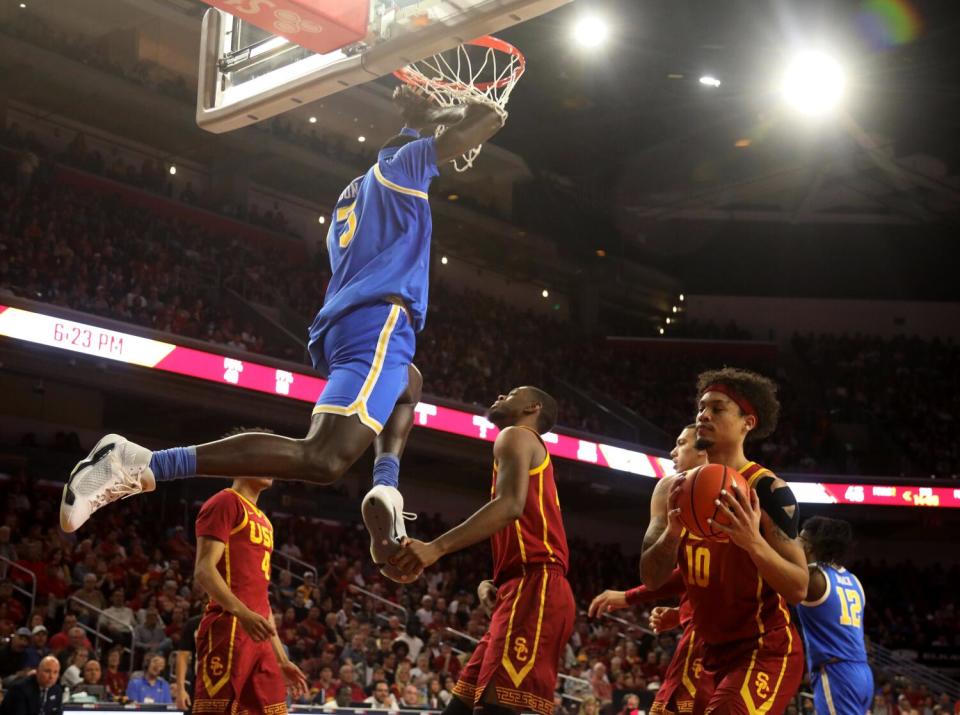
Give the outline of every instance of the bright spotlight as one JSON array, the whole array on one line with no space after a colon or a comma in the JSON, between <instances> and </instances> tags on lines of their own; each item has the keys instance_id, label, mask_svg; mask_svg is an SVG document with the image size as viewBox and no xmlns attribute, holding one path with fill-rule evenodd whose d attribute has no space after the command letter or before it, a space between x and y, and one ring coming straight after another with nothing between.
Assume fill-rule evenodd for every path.
<instances>
[{"instance_id":1,"label":"bright spotlight","mask_svg":"<svg viewBox=\"0 0 960 715\"><path fill-rule=\"evenodd\" d=\"M662 326L658 328L658 332L660 336L664 335L665 331L664 326L663 328Z\"/></svg>"},{"instance_id":2,"label":"bright spotlight","mask_svg":"<svg viewBox=\"0 0 960 715\"><path fill-rule=\"evenodd\" d=\"M363 143L366 141L366 137L362 135L360 136L358 136L358 142Z\"/></svg>"},{"instance_id":3,"label":"bright spotlight","mask_svg":"<svg viewBox=\"0 0 960 715\"><path fill-rule=\"evenodd\" d=\"M549 296L549 292L547 289L543 289L541 293L542 297L544 298L548 298Z\"/></svg>"},{"instance_id":4,"label":"bright spotlight","mask_svg":"<svg viewBox=\"0 0 960 715\"><path fill-rule=\"evenodd\" d=\"M441 264L443 265L447 265L448 263L448 259L446 256L442 256L441 259Z\"/></svg>"},{"instance_id":5,"label":"bright spotlight","mask_svg":"<svg viewBox=\"0 0 960 715\"><path fill-rule=\"evenodd\" d=\"M316 116L310 116L308 121L310 122L308 123L314 124L318 121Z\"/></svg>"},{"instance_id":6,"label":"bright spotlight","mask_svg":"<svg viewBox=\"0 0 960 715\"><path fill-rule=\"evenodd\" d=\"M781 91L784 100L797 111L810 115L824 114L835 108L841 100L845 85L844 71L834 58L820 52L811 51L800 54L791 61L784 76Z\"/></svg>"},{"instance_id":7,"label":"bright spotlight","mask_svg":"<svg viewBox=\"0 0 960 715\"><path fill-rule=\"evenodd\" d=\"M169 168L169 174L172 175L176 175L177 171L177 167L175 165L171 165Z\"/></svg>"},{"instance_id":8,"label":"bright spotlight","mask_svg":"<svg viewBox=\"0 0 960 715\"><path fill-rule=\"evenodd\" d=\"M600 17L595 15L587 15L578 19L573 29L573 38L579 45L585 48L592 48L597 47L605 43L609 36L610 30L606 21Z\"/></svg>"},{"instance_id":9,"label":"bright spotlight","mask_svg":"<svg viewBox=\"0 0 960 715\"><path fill-rule=\"evenodd\" d=\"M721 85L721 81L715 77L708 75L699 77L699 83L703 85L715 88L719 87Z\"/></svg>"},{"instance_id":10,"label":"bright spotlight","mask_svg":"<svg viewBox=\"0 0 960 715\"><path fill-rule=\"evenodd\" d=\"M326 219L325 216L321 215L318 218L319 225L320 224L325 224Z\"/></svg>"}]
</instances>

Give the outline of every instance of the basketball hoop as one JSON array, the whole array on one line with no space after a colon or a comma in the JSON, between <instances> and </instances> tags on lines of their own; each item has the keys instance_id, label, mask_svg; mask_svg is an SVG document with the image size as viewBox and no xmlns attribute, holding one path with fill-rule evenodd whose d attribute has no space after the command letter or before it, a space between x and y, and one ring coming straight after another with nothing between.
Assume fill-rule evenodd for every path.
<instances>
[{"instance_id":1,"label":"basketball hoop","mask_svg":"<svg viewBox=\"0 0 960 715\"><path fill-rule=\"evenodd\" d=\"M518 49L506 42L492 36L484 36L454 48L408 65L394 72L395 76L407 84L421 89L440 106L446 107L459 105L469 102L481 102L492 107L506 120L506 106L513 88L525 71L525 57ZM453 162L456 170L461 173L471 167L482 147L478 145ZM435 133L438 137L446 128L440 125Z\"/></svg>"}]
</instances>

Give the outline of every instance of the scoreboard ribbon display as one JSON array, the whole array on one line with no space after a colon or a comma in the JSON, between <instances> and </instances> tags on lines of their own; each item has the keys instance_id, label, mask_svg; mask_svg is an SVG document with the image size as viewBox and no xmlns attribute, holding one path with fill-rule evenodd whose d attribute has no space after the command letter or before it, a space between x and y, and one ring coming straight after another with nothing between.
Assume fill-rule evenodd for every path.
<instances>
[{"instance_id":1,"label":"scoreboard ribbon display","mask_svg":"<svg viewBox=\"0 0 960 715\"><path fill-rule=\"evenodd\" d=\"M0 305L0 335L36 344L199 379L214 383L310 403L315 402L326 383L323 379L304 373L272 367L258 363L8 306ZM909 507L960 507L960 488L824 482L790 482L799 503L874 505ZM587 440L560 432L550 432L543 437L553 456L650 478L659 478L673 471L670 460L640 451ZM498 434L498 429L481 415L422 402L417 405L415 424L419 427L492 442Z\"/></svg>"}]
</instances>

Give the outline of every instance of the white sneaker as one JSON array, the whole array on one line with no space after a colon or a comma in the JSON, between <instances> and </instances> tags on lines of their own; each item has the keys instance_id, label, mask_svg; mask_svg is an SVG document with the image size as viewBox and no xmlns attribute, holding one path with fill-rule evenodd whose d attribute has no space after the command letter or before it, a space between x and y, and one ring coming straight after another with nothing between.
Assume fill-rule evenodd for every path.
<instances>
[{"instance_id":1,"label":"white sneaker","mask_svg":"<svg viewBox=\"0 0 960 715\"><path fill-rule=\"evenodd\" d=\"M400 550L402 540L407 536L404 520L416 520L416 514L403 512L403 495L394 487L383 485L376 485L368 492L362 503L362 515L371 538L370 553L374 563L385 567L380 571L390 578L402 582L408 582L414 579L403 579L387 562Z\"/></svg>"},{"instance_id":2,"label":"white sneaker","mask_svg":"<svg viewBox=\"0 0 960 715\"><path fill-rule=\"evenodd\" d=\"M87 457L75 466L63 490L60 511L60 524L63 531L70 533L80 528L96 510L114 501L144 492L154 491L156 485L154 476L148 465L153 454L150 450L130 442L120 435L109 434L99 441Z\"/></svg>"}]
</instances>

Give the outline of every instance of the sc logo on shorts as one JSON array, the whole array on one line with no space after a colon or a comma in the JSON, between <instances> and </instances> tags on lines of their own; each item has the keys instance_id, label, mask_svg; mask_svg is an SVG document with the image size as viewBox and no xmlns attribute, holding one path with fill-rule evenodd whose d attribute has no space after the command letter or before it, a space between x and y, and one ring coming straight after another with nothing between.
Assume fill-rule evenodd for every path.
<instances>
[{"instance_id":1,"label":"sc logo on shorts","mask_svg":"<svg viewBox=\"0 0 960 715\"><path fill-rule=\"evenodd\" d=\"M224 673L225 669L222 659L218 656L213 656L209 662L209 670L213 676L218 677Z\"/></svg>"},{"instance_id":2,"label":"sc logo on shorts","mask_svg":"<svg viewBox=\"0 0 960 715\"><path fill-rule=\"evenodd\" d=\"M758 672L755 681L755 689L758 697L765 700L769 696L770 692L769 674L762 672Z\"/></svg>"},{"instance_id":3,"label":"sc logo on shorts","mask_svg":"<svg viewBox=\"0 0 960 715\"><path fill-rule=\"evenodd\" d=\"M527 660L529 656L529 651L526 638L524 637L518 637L515 639L514 648L515 656L518 661L523 662Z\"/></svg>"}]
</instances>

